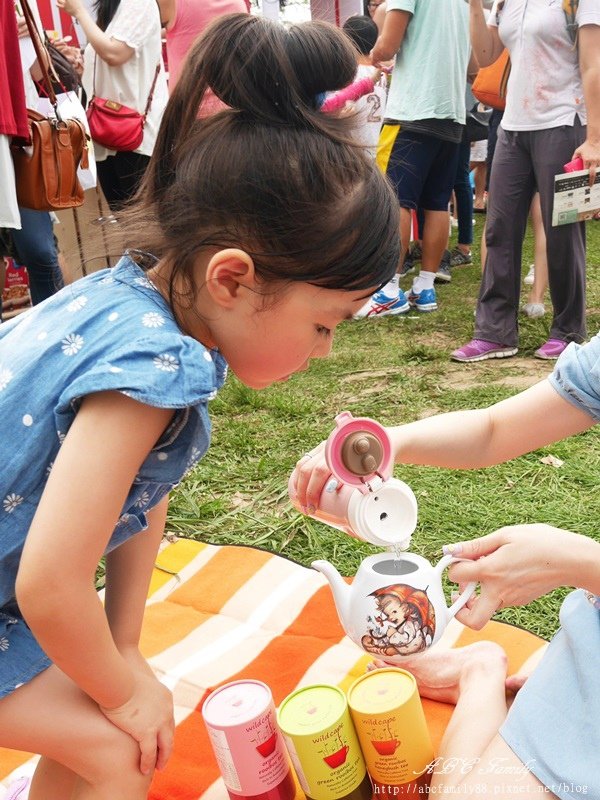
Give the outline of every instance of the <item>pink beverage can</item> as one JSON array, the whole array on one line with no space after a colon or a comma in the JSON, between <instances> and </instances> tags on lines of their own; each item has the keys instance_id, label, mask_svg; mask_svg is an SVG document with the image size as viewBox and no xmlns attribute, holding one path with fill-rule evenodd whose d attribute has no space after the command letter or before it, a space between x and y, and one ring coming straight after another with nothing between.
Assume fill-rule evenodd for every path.
<instances>
[{"instance_id":1,"label":"pink beverage can","mask_svg":"<svg viewBox=\"0 0 600 800\"><path fill-rule=\"evenodd\" d=\"M229 795L234 800L248 799L257 800L294 800L296 789L288 756L276 719L276 713L271 690L265 683L255 680L241 680L228 683L218 688L209 695L202 706L202 714L220 771Z\"/></svg>"}]
</instances>

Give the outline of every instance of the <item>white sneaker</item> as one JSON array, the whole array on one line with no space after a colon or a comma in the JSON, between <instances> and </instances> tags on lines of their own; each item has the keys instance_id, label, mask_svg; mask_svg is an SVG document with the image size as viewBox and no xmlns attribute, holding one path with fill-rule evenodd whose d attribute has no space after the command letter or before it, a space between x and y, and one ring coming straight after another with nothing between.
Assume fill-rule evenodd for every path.
<instances>
[{"instance_id":1,"label":"white sneaker","mask_svg":"<svg viewBox=\"0 0 600 800\"><path fill-rule=\"evenodd\" d=\"M535 265L531 264L529 268L529 270L527 274L523 280L523 283L527 285L533 285L534 281L535 269Z\"/></svg>"},{"instance_id":2,"label":"white sneaker","mask_svg":"<svg viewBox=\"0 0 600 800\"><path fill-rule=\"evenodd\" d=\"M357 320L359 319L388 316L393 316L405 313L410 310L410 305L404 292L399 288L394 296L387 295L384 288L373 295L361 309L352 317Z\"/></svg>"}]
</instances>

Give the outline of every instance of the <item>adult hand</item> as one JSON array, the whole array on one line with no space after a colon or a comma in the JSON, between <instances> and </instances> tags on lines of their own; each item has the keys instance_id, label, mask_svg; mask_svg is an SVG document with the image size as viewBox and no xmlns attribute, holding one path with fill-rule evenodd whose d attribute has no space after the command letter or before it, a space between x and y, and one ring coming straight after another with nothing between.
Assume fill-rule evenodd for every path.
<instances>
[{"instance_id":1,"label":"adult hand","mask_svg":"<svg viewBox=\"0 0 600 800\"><path fill-rule=\"evenodd\" d=\"M478 631L489 621L496 611L503 607L524 605L560 586L570 577L569 566L570 559L576 547L576 541L584 538L574 533L543 524L528 524L504 527L491 534L471 541L445 547L444 552L469 560L452 564L448 573L450 580L460 584L461 589L470 581L480 582L480 595L474 595L457 615L458 621Z\"/></svg>"},{"instance_id":2,"label":"adult hand","mask_svg":"<svg viewBox=\"0 0 600 800\"><path fill-rule=\"evenodd\" d=\"M17 21L18 34L18 38L30 37L29 31L26 20L23 18L18 18Z\"/></svg>"},{"instance_id":3,"label":"adult hand","mask_svg":"<svg viewBox=\"0 0 600 800\"><path fill-rule=\"evenodd\" d=\"M57 6L71 16L76 17L83 7L82 0L57 0Z\"/></svg>"},{"instance_id":4,"label":"adult hand","mask_svg":"<svg viewBox=\"0 0 600 800\"><path fill-rule=\"evenodd\" d=\"M595 181L597 171L600 166L600 141L591 141L587 138L574 152L572 158L580 157L583 162L583 169L590 169L589 184L591 187Z\"/></svg>"},{"instance_id":5,"label":"adult hand","mask_svg":"<svg viewBox=\"0 0 600 800\"><path fill-rule=\"evenodd\" d=\"M116 708L108 709L100 706L100 709L110 722L131 736L140 746L140 771L145 775L149 774L154 768L161 769L165 766L172 750L174 730L173 703L171 693L153 676L144 671L134 669L135 681L133 695L127 702Z\"/></svg>"}]
</instances>

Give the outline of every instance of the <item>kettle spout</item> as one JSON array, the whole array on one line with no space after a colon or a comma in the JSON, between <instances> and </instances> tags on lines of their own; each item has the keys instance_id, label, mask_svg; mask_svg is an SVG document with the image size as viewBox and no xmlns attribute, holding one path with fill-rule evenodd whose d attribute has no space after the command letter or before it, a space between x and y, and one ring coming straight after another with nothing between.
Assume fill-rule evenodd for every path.
<instances>
[{"instance_id":1,"label":"kettle spout","mask_svg":"<svg viewBox=\"0 0 600 800\"><path fill-rule=\"evenodd\" d=\"M346 583L335 567L329 562L325 560L316 560L310 565L316 570L322 573L327 579L333 594L335 605L342 625L346 628L349 617L349 613L351 590L350 585Z\"/></svg>"}]
</instances>

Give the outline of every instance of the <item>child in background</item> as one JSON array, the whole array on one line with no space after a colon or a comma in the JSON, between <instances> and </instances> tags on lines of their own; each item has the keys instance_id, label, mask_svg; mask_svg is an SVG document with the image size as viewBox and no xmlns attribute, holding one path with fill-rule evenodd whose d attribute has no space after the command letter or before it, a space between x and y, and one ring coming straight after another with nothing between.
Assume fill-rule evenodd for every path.
<instances>
[{"instance_id":1,"label":"child in background","mask_svg":"<svg viewBox=\"0 0 600 800\"><path fill-rule=\"evenodd\" d=\"M367 146L371 157L375 158L382 123L384 118L387 97L386 80L382 75L381 71L374 68L371 61L370 54L377 40L378 30L376 25L370 16L354 16L345 21L342 29L355 45L357 52L357 70L355 80L374 77L374 83L372 91L364 95L353 104L357 113L359 127L356 132L357 141Z\"/></svg>"},{"instance_id":2,"label":"child in background","mask_svg":"<svg viewBox=\"0 0 600 800\"><path fill-rule=\"evenodd\" d=\"M399 254L397 201L381 173L352 141L351 121L319 113L317 96L349 84L355 73L354 53L344 34L319 21L286 29L262 18L241 14L219 18L194 45L165 113L154 154L134 207L121 218L130 248L116 267L85 277L0 329L0 393L9 436L3 441L0 496L0 746L42 754L30 791L30 800L143 800L155 769L164 767L173 745L173 701L139 652L138 643L149 579L164 528L169 492L207 451L210 435L208 404L223 383L228 365L245 385L259 389L288 378L330 352L334 329L393 275ZM195 116L208 86L229 108L201 122ZM106 554L106 596L103 608L94 589L95 570L102 554Z\"/></svg>"}]
</instances>

